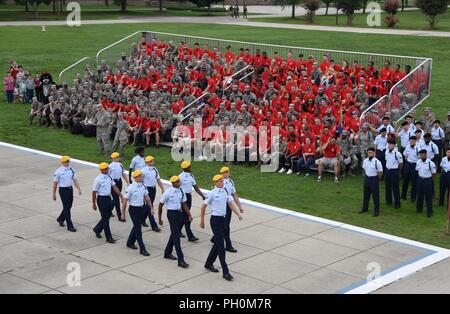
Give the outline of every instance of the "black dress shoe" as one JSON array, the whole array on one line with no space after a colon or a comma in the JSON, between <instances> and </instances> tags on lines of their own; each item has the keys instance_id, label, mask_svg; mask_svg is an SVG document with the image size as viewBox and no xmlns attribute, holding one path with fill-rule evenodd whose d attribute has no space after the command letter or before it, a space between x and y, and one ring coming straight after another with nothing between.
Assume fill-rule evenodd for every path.
<instances>
[{"instance_id":1,"label":"black dress shoe","mask_svg":"<svg viewBox=\"0 0 450 314\"><path fill-rule=\"evenodd\" d=\"M97 238L100 239L102 238L102 235L99 233L95 233Z\"/></svg>"},{"instance_id":2,"label":"black dress shoe","mask_svg":"<svg viewBox=\"0 0 450 314\"><path fill-rule=\"evenodd\" d=\"M65 227L65 226L64 222L60 221L57 221L60 227Z\"/></svg>"},{"instance_id":3,"label":"black dress shoe","mask_svg":"<svg viewBox=\"0 0 450 314\"><path fill-rule=\"evenodd\" d=\"M233 247L229 247L231 248L227 248L226 251L232 253L237 253L238 251Z\"/></svg>"},{"instance_id":4,"label":"black dress shoe","mask_svg":"<svg viewBox=\"0 0 450 314\"><path fill-rule=\"evenodd\" d=\"M149 225L144 222L143 224L142 222L142 227L149 227Z\"/></svg>"},{"instance_id":5,"label":"black dress shoe","mask_svg":"<svg viewBox=\"0 0 450 314\"><path fill-rule=\"evenodd\" d=\"M229 273L226 274L225 275L224 273L223 278L228 281L232 281L233 280L233 276Z\"/></svg>"},{"instance_id":6,"label":"black dress shoe","mask_svg":"<svg viewBox=\"0 0 450 314\"><path fill-rule=\"evenodd\" d=\"M357 213L362 214L367 212L367 210L361 210Z\"/></svg>"},{"instance_id":7,"label":"black dress shoe","mask_svg":"<svg viewBox=\"0 0 450 314\"><path fill-rule=\"evenodd\" d=\"M77 232L77 229L76 229L72 227L73 228L68 228L68 231L71 232Z\"/></svg>"},{"instance_id":8,"label":"black dress shoe","mask_svg":"<svg viewBox=\"0 0 450 314\"><path fill-rule=\"evenodd\" d=\"M159 232L162 230L160 228L156 227L157 228L153 228L151 229L155 232Z\"/></svg>"},{"instance_id":9,"label":"black dress shoe","mask_svg":"<svg viewBox=\"0 0 450 314\"><path fill-rule=\"evenodd\" d=\"M145 251L141 251L140 254L147 257L150 256L150 252L149 254L148 252L144 250Z\"/></svg>"},{"instance_id":10,"label":"black dress shoe","mask_svg":"<svg viewBox=\"0 0 450 314\"><path fill-rule=\"evenodd\" d=\"M186 236L182 233L180 233L180 238L185 238Z\"/></svg>"},{"instance_id":11,"label":"black dress shoe","mask_svg":"<svg viewBox=\"0 0 450 314\"><path fill-rule=\"evenodd\" d=\"M194 236L190 238L187 240L190 242L195 242L199 240L197 237Z\"/></svg>"},{"instance_id":12,"label":"black dress shoe","mask_svg":"<svg viewBox=\"0 0 450 314\"><path fill-rule=\"evenodd\" d=\"M114 239L108 239L105 241L112 244L116 243L116 240Z\"/></svg>"},{"instance_id":13,"label":"black dress shoe","mask_svg":"<svg viewBox=\"0 0 450 314\"><path fill-rule=\"evenodd\" d=\"M379 213L377 212L375 213L373 213L373 217L378 217L379 215Z\"/></svg>"},{"instance_id":14,"label":"black dress shoe","mask_svg":"<svg viewBox=\"0 0 450 314\"><path fill-rule=\"evenodd\" d=\"M177 260L177 258L171 254L169 255L165 255L164 258L166 259L173 260Z\"/></svg>"},{"instance_id":15,"label":"black dress shoe","mask_svg":"<svg viewBox=\"0 0 450 314\"><path fill-rule=\"evenodd\" d=\"M128 248L135 250L137 250L137 249L136 245L132 244L133 245L127 245Z\"/></svg>"},{"instance_id":16,"label":"black dress shoe","mask_svg":"<svg viewBox=\"0 0 450 314\"><path fill-rule=\"evenodd\" d=\"M206 268L204 269L207 269L214 273L218 273L220 271L214 267L214 265L205 266L207 265L203 266Z\"/></svg>"},{"instance_id":17,"label":"black dress shoe","mask_svg":"<svg viewBox=\"0 0 450 314\"><path fill-rule=\"evenodd\" d=\"M179 262L178 265L179 267L184 268L188 268L189 267L189 263L188 265L187 263L183 261L184 262Z\"/></svg>"}]
</instances>

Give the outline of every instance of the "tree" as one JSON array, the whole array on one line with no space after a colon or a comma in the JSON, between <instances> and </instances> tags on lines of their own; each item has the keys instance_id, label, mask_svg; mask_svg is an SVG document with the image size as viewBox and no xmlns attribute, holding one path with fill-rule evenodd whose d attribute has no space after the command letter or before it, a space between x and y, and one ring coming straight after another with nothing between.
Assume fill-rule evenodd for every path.
<instances>
[{"instance_id":1,"label":"tree","mask_svg":"<svg viewBox=\"0 0 450 314\"><path fill-rule=\"evenodd\" d=\"M303 7L306 11L306 15L305 13L306 18L309 23L313 23L313 18L314 20L315 13L320 7L320 0L304 0Z\"/></svg>"},{"instance_id":2,"label":"tree","mask_svg":"<svg viewBox=\"0 0 450 314\"><path fill-rule=\"evenodd\" d=\"M334 0L323 0L322 3L323 1L326 6L326 8L325 15L327 16L329 11L329 7L330 7Z\"/></svg>"},{"instance_id":3,"label":"tree","mask_svg":"<svg viewBox=\"0 0 450 314\"><path fill-rule=\"evenodd\" d=\"M347 25L351 25L353 24L353 20L355 13L355 11L359 10L363 8L363 1L361 0L337 0L337 6L343 13L347 15Z\"/></svg>"},{"instance_id":4,"label":"tree","mask_svg":"<svg viewBox=\"0 0 450 314\"><path fill-rule=\"evenodd\" d=\"M439 19L439 15L440 15L444 14L447 10L448 2L450 1L446 0L416 0L416 5L422 12L427 18L429 22L430 28L434 28L437 23Z\"/></svg>"},{"instance_id":5,"label":"tree","mask_svg":"<svg viewBox=\"0 0 450 314\"><path fill-rule=\"evenodd\" d=\"M208 9L208 15L212 14L211 13L211 6L212 4L221 2L223 0L188 0L192 3L196 5L198 6L196 7L207 7ZM161 6L161 3L160 4Z\"/></svg>"},{"instance_id":6,"label":"tree","mask_svg":"<svg viewBox=\"0 0 450 314\"><path fill-rule=\"evenodd\" d=\"M38 9L39 5L44 4L48 5L52 3L52 0L15 0L15 3L19 5L24 5L27 9L30 5L33 10L35 14L36 18L38 15Z\"/></svg>"},{"instance_id":7,"label":"tree","mask_svg":"<svg viewBox=\"0 0 450 314\"><path fill-rule=\"evenodd\" d=\"M295 7L299 5L302 1L303 0L275 0L272 2L276 5L279 5L283 7L283 8L287 6L292 6L292 9L291 18L295 19Z\"/></svg>"},{"instance_id":8,"label":"tree","mask_svg":"<svg viewBox=\"0 0 450 314\"><path fill-rule=\"evenodd\" d=\"M115 4L120 6L120 10L122 13L126 13L127 11L127 0L114 0L114 4Z\"/></svg>"}]
</instances>

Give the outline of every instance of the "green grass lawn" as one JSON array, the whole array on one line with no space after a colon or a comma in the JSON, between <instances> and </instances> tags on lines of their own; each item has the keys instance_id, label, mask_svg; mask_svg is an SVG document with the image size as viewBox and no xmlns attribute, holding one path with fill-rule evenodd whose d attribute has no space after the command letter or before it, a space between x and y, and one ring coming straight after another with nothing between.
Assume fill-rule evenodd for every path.
<instances>
[{"instance_id":1,"label":"green grass lawn","mask_svg":"<svg viewBox=\"0 0 450 314\"><path fill-rule=\"evenodd\" d=\"M393 29L429 30L430 30L429 24L425 16L419 11L406 11L404 12L399 12L397 15L400 21ZM310 25L302 15L294 19L290 17L250 18L251 21L275 23L300 24ZM330 15L326 16L315 16L313 25L336 26L336 20L335 15ZM440 16L440 19L437 25L433 30L440 31L450 31L450 13L448 10L447 13ZM356 14L353 23L353 27L369 27L367 24L367 14ZM347 19L345 15L340 15L339 20L339 26L347 26ZM385 13L382 13L381 24L381 28L388 28L384 22Z\"/></svg>"},{"instance_id":2,"label":"green grass lawn","mask_svg":"<svg viewBox=\"0 0 450 314\"><path fill-rule=\"evenodd\" d=\"M119 6L111 5L109 7L98 5L81 5L81 18L87 20L116 19L137 17L168 16L224 16L228 14L221 8L212 8L210 15L208 13L206 8L199 8L195 7L191 8L180 8L176 7L167 9L160 13L159 8L144 6L129 6L127 13L122 13ZM34 12L25 12L23 6L11 5L0 5L0 21L27 21L38 20L42 21L53 20L58 20L58 15L52 12L52 6L48 6L44 5L39 7L37 17ZM60 19L65 19L69 11L61 13Z\"/></svg>"},{"instance_id":3,"label":"green grass lawn","mask_svg":"<svg viewBox=\"0 0 450 314\"><path fill-rule=\"evenodd\" d=\"M62 26L48 27L46 32L41 32L40 27L15 27L1 28L0 37L0 69L6 69L11 59L15 59L27 69L32 71L49 70L56 77L60 70L84 56L94 56L99 49L139 29L240 40L331 49L337 49L434 57L434 65L432 95L427 102L442 120L449 108L450 91L447 82L450 65L448 57L449 43L438 38L369 35L329 32L323 32L213 25L208 26L192 24L146 24L132 25L92 25L73 28ZM435 208L435 215L433 219L427 219L424 215L417 215L412 204L405 202L402 209L398 210L382 205L380 217L374 218L368 215L357 214L362 202L362 177L346 178L337 184L332 181L332 177L326 176L322 183L315 182L315 177L306 178L294 176L280 175L276 173L260 173L256 167L232 166L232 172L240 195L246 198L265 203L384 232L450 248L450 238L444 236L442 232L445 228L446 216L444 208ZM7 105L1 92L0 99L0 141L12 143L59 154L68 154L73 157L95 162L103 162L103 157L98 154L95 139L72 135L66 131L40 128L27 126L27 115L28 109L26 105ZM157 165L164 179L180 172L179 165L172 161L169 150L162 148L158 150L151 148L148 152L155 156ZM216 162L195 162L193 171L201 187L207 188L211 187L211 178L222 165ZM128 166L129 158L124 162ZM382 200L384 195L382 186Z\"/></svg>"}]
</instances>

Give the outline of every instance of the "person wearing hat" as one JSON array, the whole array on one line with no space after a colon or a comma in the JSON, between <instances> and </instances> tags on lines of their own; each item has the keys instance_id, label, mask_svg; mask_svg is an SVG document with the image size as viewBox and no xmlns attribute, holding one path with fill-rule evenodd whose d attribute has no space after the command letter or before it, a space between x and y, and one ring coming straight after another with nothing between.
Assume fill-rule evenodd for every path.
<instances>
[{"instance_id":1,"label":"person wearing hat","mask_svg":"<svg viewBox=\"0 0 450 314\"><path fill-rule=\"evenodd\" d=\"M229 281L233 280L233 277L230 273L225 258L224 235L227 222L226 220L227 204L236 215L237 215L239 220L243 219L239 212L232 204L233 199L224 188L224 179L222 175L215 175L213 178L215 188L209 192L201 208L200 220L201 218L200 226L203 230L206 227L204 222L206 207L211 206L211 215L210 222L214 240L214 244L209 254L204 266L207 269L215 273L219 272L213 265L218 256L219 258L223 274L223 278Z\"/></svg>"},{"instance_id":2,"label":"person wearing hat","mask_svg":"<svg viewBox=\"0 0 450 314\"><path fill-rule=\"evenodd\" d=\"M422 149L425 149L427 152L427 158L434 161L436 156L439 156L440 152L439 151L439 147L433 142L432 141L432 137L431 133L426 133L423 138L423 140L420 145L421 150Z\"/></svg>"},{"instance_id":3,"label":"person wearing hat","mask_svg":"<svg viewBox=\"0 0 450 314\"><path fill-rule=\"evenodd\" d=\"M230 167L222 167L219 174L223 176L224 188L228 195L232 197L238 208L241 214L245 212L244 211L242 205L236 191L234 182L230 177ZM232 216L232 212L231 208L227 203L226 214L226 222L224 234L225 242L225 250L231 253L237 253L237 250L233 246L230 237L230 225ZM210 242L214 243L214 237L212 237Z\"/></svg>"},{"instance_id":4,"label":"person wearing hat","mask_svg":"<svg viewBox=\"0 0 450 314\"><path fill-rule=\"evenodd\" d=\"M142 170L145 166L145 160L144 155L145 157L145 151L144 147L137 147L135 150L135 155L132 160L129 167L129 181L131 184L132 180L132 173L137 170Z\"/></svg>"},{"instance_id":5,"label":"person wearing hat","mask_svg":"<svg viewBox=\"0 0 450 314\"><path fill-rule=\"evenodd\" d=\"M110 228L109 220L111 216L112 209L112 205L111 194L115 194L119 197L117 198L124 199L120 191L117 187L112 177L108 174L109 170L109 165L104 162L99 165L100 174L95 179L93 184L92 193L92 206L93 210L97 210L97 204L101 215L101 219L99 223L95 226L93 230L97 238L101 238L101 232L104 231L106 239L108 243L116 243L112 236Z\"/></svg>"},{"instance_id":6,"label":"person wearing hat","mask_svg":"<svg viewBox=\"0 0 450 314\"><path fill-rule=\"evenodd\" d=\"M444 143L444 151L446 152L450 146L450 110L447 114L447 121L442 125L445 134Z\"/></svg>"},{"instance_id":7,"label":"person wearing hat","mask_svg":"<svg viewBox=\"0 0 450 314\"><path fill-rule=\"evenodd\" d=\"M112 162L109 165L109 169L108 174L113 180L117 189L121 192L123 187L123 183L122 178L129 186L130 182L125 173L124 168L122 164L119 160L120 160L120 154L114 151L111 155ZM119 197L117 193L112 193L112 199L113 197L112 206L112 211L115 209L119 221L125 222L121 216L121 209Z\"/></svg>"},{"instance_id":8,"label":"person wearing hat","mask_svg":"<svg viewBox=\"0 0 450 314\"><path fill-rule=\"evenodd\" d=\"M73 186L74 184L81 196L81 190L79 182L74 171L70 166L70 156L62 156L60 159L61 167L57 169L55 173L54 173L52 189L53 195L52 197L55 202L57 198L56 195L57 187L62 202L63 208L62 212L57 219L57 221L61 227L65 227L64 222L66 222L68 231L72 232L76 232L71 219L71 210L73 202Z\"/></svg>"},{"instance_id":9,"label":"person wearing hat","mask_svg":"<svg viewBox=\"0 0 450 314\"><path fill-rule=\"evenodd\" d=\"M183 171L181 174L179 174L181 184L181 188L186 194L187 201L186 202L189 209L191 211L192 203L192 189L205 201L205 196L197 185L195 178L191 172L191 162L186 160L181 163L181 167ZM189 242L194 242L198 240L194 235L191 229L191 224L186 213L182 212L182 223L180 227L180 232L184 225ZM182 233L180 237L185 237Z\"/></svg>"},{"instance_id":10,"label":"person wearing hat","mask_svg":"<svg viewBox=\"0 0 450 314\"><path fill-rule=\"evenodd\" d=\"M381 128L378 135L375 137L374 144L376 151L376 155L377 159L381 162L383 166L383 171L386 167L385 154L385 152L387 148L387 142L388 138L387 133L387 129L385 128Z\"/></svg>"},{"instance_id":11,"label":"person wearing hat","mask_svg":"<svg viewBox=\"0 0 450 314\"><path fill-rule=\"evenodd\" d=\"M189 265L185 261L180 242L180 228L182 220L182 215L180 214L184 211L189 221L192 222L192 216L186 203L187 201L186 195L180 187L181 186L180 177L178 176L172 176L170 179L172 186L162 193L158 209L159 224L163 226L162 214L163 206L166 205L167 209L167 218L169 222L171 234L170 236L164 252L164 258L171 260L178 260L178 266L186 269ZM174 246L176 251L177 257L172 256Z\"/></svg>"},{"instance_id":12,"label":"person wearing hat","mask_svg":"<svg viewBox=\"0 0 450 314\"><path fill-rule=\"evenodd\" d=\"M405 169L403 175L403 181L401 198L406 201L409 188L409 182L412 186L411 191L411 202L415 202L417 193L417 177L416 164L419 158L419 153L420 149L418 143L417 145L417 140L416 136L411 136L409 141L409 145L405 149L403 153L404 158L405 162Z\"/></svg>"},{"instance_id":13,"label":"person wearing hat","mask_svg":"<svg viewBox=\"0 0 450 314\"><path fill-rule=\"evenodd\" d=\"M427 210L427 217L431 218L433 214L432 200L433 196L433 180L436 173L436 168L435 163L428 158L426 149L421 149L419 152L419 159L416 164L416 171L418 172L417 185L417 199L416 210L419 214L423 211L423 207L424 199L425 198Z\"/></svg>"},{"instance_id":14,"label":"person wearing hat","mask_svg":"<svg viewBox=\"0 0 450 314\"><path fill-rule=\"evenodd\" d=\"M385 195L387 204L392 204L392 194L394 198L394 206L396 209L400 208L400 173L403 166L403 155L398 151L397 146L395 139L390 139L388 142L388 148L385 154L386 164L386 168Z\"/></svg>"},{"instance_id":15,"label":"person wearing hat","mask_svg":"<svg viewBox=\"0 0 450 314\"><path fill-rule=\"evenodd\" d=\"M159 172L154 166L154 156L147 156L145 159L146 166L142 170L143 182L148 191L148 194L150 198L153 207L156 194L156 185L158 184L161 190L161 193L164 193L164 186L160 178ZM156 232L160 232L161 230L156 222L151 210L144 203L144 207L146 208L146 213L143 218L143 227L149 227L146 223L146 218L148 216L152 230Z\"/></svg>"},{"instance_id":16,"label":"person wearing hat","mask_svg":"<svg viewBox=\"0 0 450 314\"><path fill-rule=\"evenodd\" d=\"M440 165L441 169L440 184L439 206L443 206L446 194L450 194L450 147L448 147L446 152L446 156L442 159Z\"/></svg>"},{"instance_id":17,"label":"person wearing hat","mask_svg":"<svg viewBox=\"0 0 450 314\"><path fill-rule=\"evenodd\" d=\"M369 148L367 151L368 156L363 162L363 168L365 176L364 183L364 197L362 211L361 209L360 213L364 213L368 211L368 208L371 195L374 203L374 207L373 216L375 217L379 216L379 209L380 205L379 196L379 181L383 174L383 168L381 162L374 156L376 155L375 148Z\"/></svg>"},{"instance_id":18,"label":"person wearing hat","mask_svg":"<svg viewBox=\"0 0 450 314\"><path fill-rule=\"evenodd\" d=\"M137 249L135 243L137 240L140 250L140 254L144 256L150 256L146 249L142 237L142 220L146 212L144 208L144 203L153 210L150 198L148 192L143 183L142 172L141 170L135 170L132 174L135 181L127 187L123 198L122 211L122 218L125 219L127 206L129 202L129 213L133 224L133 228L130 233L126 246L132 249Z\"/></svg>"}]
</instances>

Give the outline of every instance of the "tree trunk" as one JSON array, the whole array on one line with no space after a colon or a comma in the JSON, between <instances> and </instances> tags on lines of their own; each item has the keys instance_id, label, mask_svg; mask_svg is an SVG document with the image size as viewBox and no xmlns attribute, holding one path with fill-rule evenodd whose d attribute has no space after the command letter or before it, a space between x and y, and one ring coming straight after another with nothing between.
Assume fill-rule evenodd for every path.
<instances>
[{"instance_id":1,"label":"tree trunk","mask_svg":"<svg viewBox=\"0 0 450 314\"><path fill-rule=\"evenodd\" d=\"M438 16L430 16L429 18L430 24L430 28L433 29L435 27L436 23L436 17Z\"/></svg>"},{"instance_id":2,"label":"tree trunk","mask_svg":"<svg viewBox=\"0 0 450 314\"><path fill-rule=\"evenodd\" d=\"M295 4L293 4L292 7L292 17L291 15L292 19L295 19Z\"/></svg>"},{"instance_id":3,"label":"tree trunk","mask_svg":"<svg viewBox=\"0 0 450 314\"><path fill-rule=\"evenodd\" d=\"M25 0L25 12L29 12L28 0Z\"/></svg>"},{"instance_id":4,"label":"tree trunk","mask_svg":"<svg viewBox=\"0 0 450 314\"><path fill-rule=\"evenodd\" d=\"M109 0L105 0L105 6L109 7Z\"/></svg>"},{"instance_id":5,"label":"tree trunk","mask_svg":"<svg viewBox=\"0 0 450 314\"><path fill-rule=\"evenodd\" d=\"M163 0L159 0L159 11L162 12L163 10Z\"/></svg>"},{"instance_id":6,"label":"tree trunk","mask_svg":"<svg viewBox=\"0 0 450 314\"><path fill-rule=\"evenodd\" d=\"M53 3L53 9L52 7L53 13L56 13L56 0L53 0L52 5Z\"/></svg>"},{"instance_id":7,"label":"tree trunk","mask_svg":"<svg viewBox=\"0 0 450 314\"><path fill-rule=\"evenodd\" d=\"M328 16L329 8L330 4L328 2L326 5L326 9L325 16Z\"/></svg>"},{"instance_id":8,"label":"tree trunk","mask_svg":"<svg viewBox=\"0 0 450 314\"><path fill-rule=\"evenodd\" d=\"M401 3L401 11L403 12L405 9L405 0L402 0Z\"/></svg>"},{"instance_id":9,"label":"tree trunk","mask_svg":"<svg viewBox=\"0 0 450 314\"><path fill-rule=\"evenodd\" d=\"M207 14L208 16L211 15L211 6L209 2L208 5L208 10Z\"/></svg>"},{"instance_id":10,"label":"tree trunk","mask_svg":"<svg viewBox=\"0 0 450 314\"><path fill-rule=\"evenodd\" d=\"M339 9L340 8L336 7L336 25L339 25Z\"/></svg>"},{"instance_id":11,"label":"tree trunk","mask_svg":"<svg viewBox=\"0 0 450 314\"><path fill-rule=\"evenodd\" d=\"M121 0L120 5L121 3L121 11L122 13L126 13L127 11L127 0Z\"/></svg>"},{"instance_id":12,"label":"tree trunk","mask_svg":"<svg viewBox=\"0 0 450 314\"><path fill-rule=\"evenodd\" d=\"M347 25L351 26L353 25L352 21L353 23L353 14L348 14L347 17Z\"/></svg>"}]
</instances>

